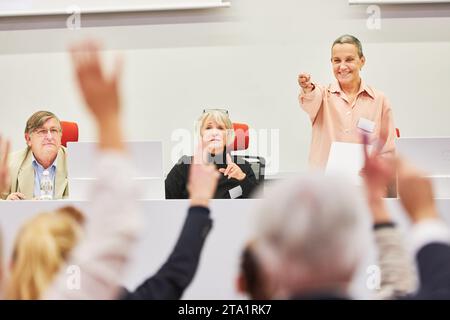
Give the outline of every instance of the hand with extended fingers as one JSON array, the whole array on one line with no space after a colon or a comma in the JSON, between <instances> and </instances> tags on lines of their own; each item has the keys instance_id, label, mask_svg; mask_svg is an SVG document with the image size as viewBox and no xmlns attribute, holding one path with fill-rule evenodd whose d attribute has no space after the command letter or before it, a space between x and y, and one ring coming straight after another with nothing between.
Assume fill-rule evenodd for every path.
<instances>
[{"instance_id":1,"label":"hand with extended fingers","mask_svg":"<svg viewBox=\"0 0 450 320\"><path fill-rule=\"evenodd\" d=\"M207 207L210 199L213 198L217 185L219 174L214 165L206 162L205 157L207 150L199 146L194 155L193 163L190 166L189 180L187 187L191 201L191 206L202 206Z\"/></svg>"},{"instance_id":2,"label":"hand with extended fingers","mask_svg":"<svg viewBox=\"0 0 450 320\"><path fill-rule=\"evenodd\" d=\"M220 172L222 173L230 179L232 178L236 179L240 181L244 180L246 177L246 175L237 164L233 162L231 155L228 152L226 155L227 166L228 167L219 169Z\"/></svg>"}]
</instances>

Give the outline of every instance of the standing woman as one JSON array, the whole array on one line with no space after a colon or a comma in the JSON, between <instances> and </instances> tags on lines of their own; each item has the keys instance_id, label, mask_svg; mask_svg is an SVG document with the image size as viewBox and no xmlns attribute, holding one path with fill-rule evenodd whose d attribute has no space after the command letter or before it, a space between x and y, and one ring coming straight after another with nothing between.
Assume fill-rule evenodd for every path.
<instances>
[{"instance_id":1,"label":"standing woman","mask_svg":"<svg viewBox=\"0 0 450 320\"><path fill-rule=\"evenodd\" d=\"M226 110L218 109L207 109L199 119L196 126L199 142L206 155L206 162L213 163L221 174L218 183L214 198L221 199L248 198L257 185L256 179L250 163L231 156L227 147L234 142L234 132L232 124ZM165 187L166 199L189 199L187 187L189 168L193 160L192 157L184 155L171 170L168 174L165 181Z\"/></svg>"},{"instance_id":2,"label":"standing woman","mask_svg":"<svg viewBox=\"0 0 450 320\"><path fill-rule=\"evenodd\" d=\"M309 159L310 166L314 168L325 168L328 158L331 145L334 141L353 143L361 143L361 132L369 134L371 142L381 137L385 141L381 154L393 153L395 149L395 132L391 107L389 102L383 93L368 85L360 78L360 71L365 63L361 42L355 37L351 35L344 35L333 41L331 61L336 82L325 87L312 82L310 74L302 73L298 76L298 82L301 88L299 99L300 105L308 114L312 123L312 138Z\"/></svg>"}]
</instances>

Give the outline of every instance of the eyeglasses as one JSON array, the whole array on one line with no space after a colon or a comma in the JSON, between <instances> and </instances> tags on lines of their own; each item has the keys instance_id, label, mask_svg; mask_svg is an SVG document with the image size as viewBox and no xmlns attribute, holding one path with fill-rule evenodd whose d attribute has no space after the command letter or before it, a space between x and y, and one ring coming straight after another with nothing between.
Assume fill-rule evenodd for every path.
<instances>
[{"instance_id":1,"label":"eyeglasses","mask_svg":"<svg viewBox=\"0 0 450 320\"><path fill-rule=\"evenodd\" d=\"M223 113L227 115L229 114L228 110L224 109L218 109L215 108L211 109L205 109L204 108L203 113L214 112L219 112Z\"/></svg>"},{"instance_id":2,"label":"eyeglasses","mask_svg":"<svg viewBox=\"0 0 450 320\"><path fill-rule=\"evenodd\" d=\"M52 137L56 137L57 135L61 133L61 129L57 128L51 128L49 129L38 129L33 132L37 134L37 136L42 137L48 136L49 131Z\"/></svg>"}]
</instances>

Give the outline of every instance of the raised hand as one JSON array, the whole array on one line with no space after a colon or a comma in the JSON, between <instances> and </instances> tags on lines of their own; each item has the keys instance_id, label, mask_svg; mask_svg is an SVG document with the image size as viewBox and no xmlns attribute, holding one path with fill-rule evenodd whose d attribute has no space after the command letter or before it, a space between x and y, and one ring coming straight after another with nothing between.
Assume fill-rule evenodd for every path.
<instances>
[{"instance_id":1,"label":"raised hand","mask_svg":"<svg viewBox=\"0 0 450 320\"><path fill-rule=\"evenodd\" d=\"M76 73L78 83L86 103L89 108L96 118L103 118L111 114L117 114L119 111L120 103L118 85L121 75L122 63L117 59L114 71L111 75L107 76L101 64L99 53L99 45L93 41L85 41L73 46L70 50L72 55L72 59Z\"/></svg>"},{"instance_id":2,"label":"raised hand","mask_svg":"<svg viewBox=\"0 0 450 320\"><path fill-rule=\"evenodd\" d=\"M366 188L367 198L369 207L372 214L373 222L376 223L390 222L391 218L383 202L383 198L386 194L389 185L395 178L395 159L388 157L382 157L380 154L382 147L382 141L375 146L371 154L369 154L368 147L368 135L363 135L364 147L364 154L365 162L361 174L363 176Z\"/></svg>"},{"instance_id":3,"label":"raised hand","mask_svg":"<svg viewBox=\"0 0 450 320\"><path fill-rule=\"evenodd\" d=\"M433 195L433 190L431 182L429 178L425 177L425 174L421 172L405 161L400 159L398 161L398 186L400 199L405 209L413 222L417 223L418 222L425 219L436 219L438 216Z\"/></svg>"},{"instance_id":4,"label":"raised hand","mask_svg":"<svg viewBox=\"0 0 450 320\"><path fill-rule=\"evenodd\" d=\"M207 207L210 199L213 198L216 189L219 176L218 172L213 164L208 164L205 160L205 153L208 150L204 150L200 144L195 153L193 162L190 166L189 180L187 187L191 201L191 206L202 206Z\"/></svg>"},{"instance_id":5,"label":"raised hand","mask_svg":"<svg viewBox=\"0 0 450 320\"><path fill-rule=\"evenodd\" d=\"M311 82L311 78L310 74L304 73L300 73L298 77L298 81L299 85L303 90L306 93L308 93L312 91L315 87Z\"/></svg>"},{"instance_id":6,"label":"raised hand","mask_svg":"<svg viewBox=\"0 0 450 320\"><path fill-rule=\"evenodd\" d=\"M244 180L246 177L246 175L237 164L234 163L229 153L226 154L227 168L223 168L219 169L219 171L229 178L228 179L234 178L240 181Z\"/></svg>"},{"instance_id":7,"label":"raised hand","mask_svg":"<svg viewBox=\"0 0 450 320\"><path fill-rule=\"evenodd\" d=\"M377 145L373 149L370 155L368 149L368 139L367 135L364 135L364 154L365 162L361 174L363 176L368 193L369 201L379 199L385 196L388 186L395 178L395 159L391 157L383 157L380 155L384 142L382 137Z\"/></svg>"},{"instance_id":8,"label":"raised hand","mask_svg":"<svg viewBox=\"0 0 450 320\"><path fill-rule=\"evenodd\" d=\"M97 121L99 130L100 148L104 148L123 149L122 138L119 122L120 104L120 96L118 87L122 68L122 63L120 59L117 59L114 71L109 77L105 72L101 64L101 60L99 54L99 45L93 41L85 41L73 46L70 50L78 84L88 108L92 113Z\"/></svg>"}]
</instances>

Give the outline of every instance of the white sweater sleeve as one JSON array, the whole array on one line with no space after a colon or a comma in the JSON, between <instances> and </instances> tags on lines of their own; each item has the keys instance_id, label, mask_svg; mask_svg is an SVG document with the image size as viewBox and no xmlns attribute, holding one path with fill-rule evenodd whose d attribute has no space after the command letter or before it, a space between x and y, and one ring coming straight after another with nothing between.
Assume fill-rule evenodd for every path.
<instances>
[{"instance_id":1,"label":"white sweater sleeve","mask_svg":"<svg viewBox=\"0 0 450 320\"><path fill-rule=\"evenodd\" d=\"M45 296L46 299L113 299L117 297L130 251L137 238L139 230L139 216L137 200L138 191L133 182L133 171L130 165L130 161L127 156L121 153L109 151L99 153L97 168L98 177L91 191L91 203L85 213L87 218L85 236L70 256L67 264L60 271ZM76 274L80 275L78 285L71 282Z\"/></svg>"}]
</instances>

